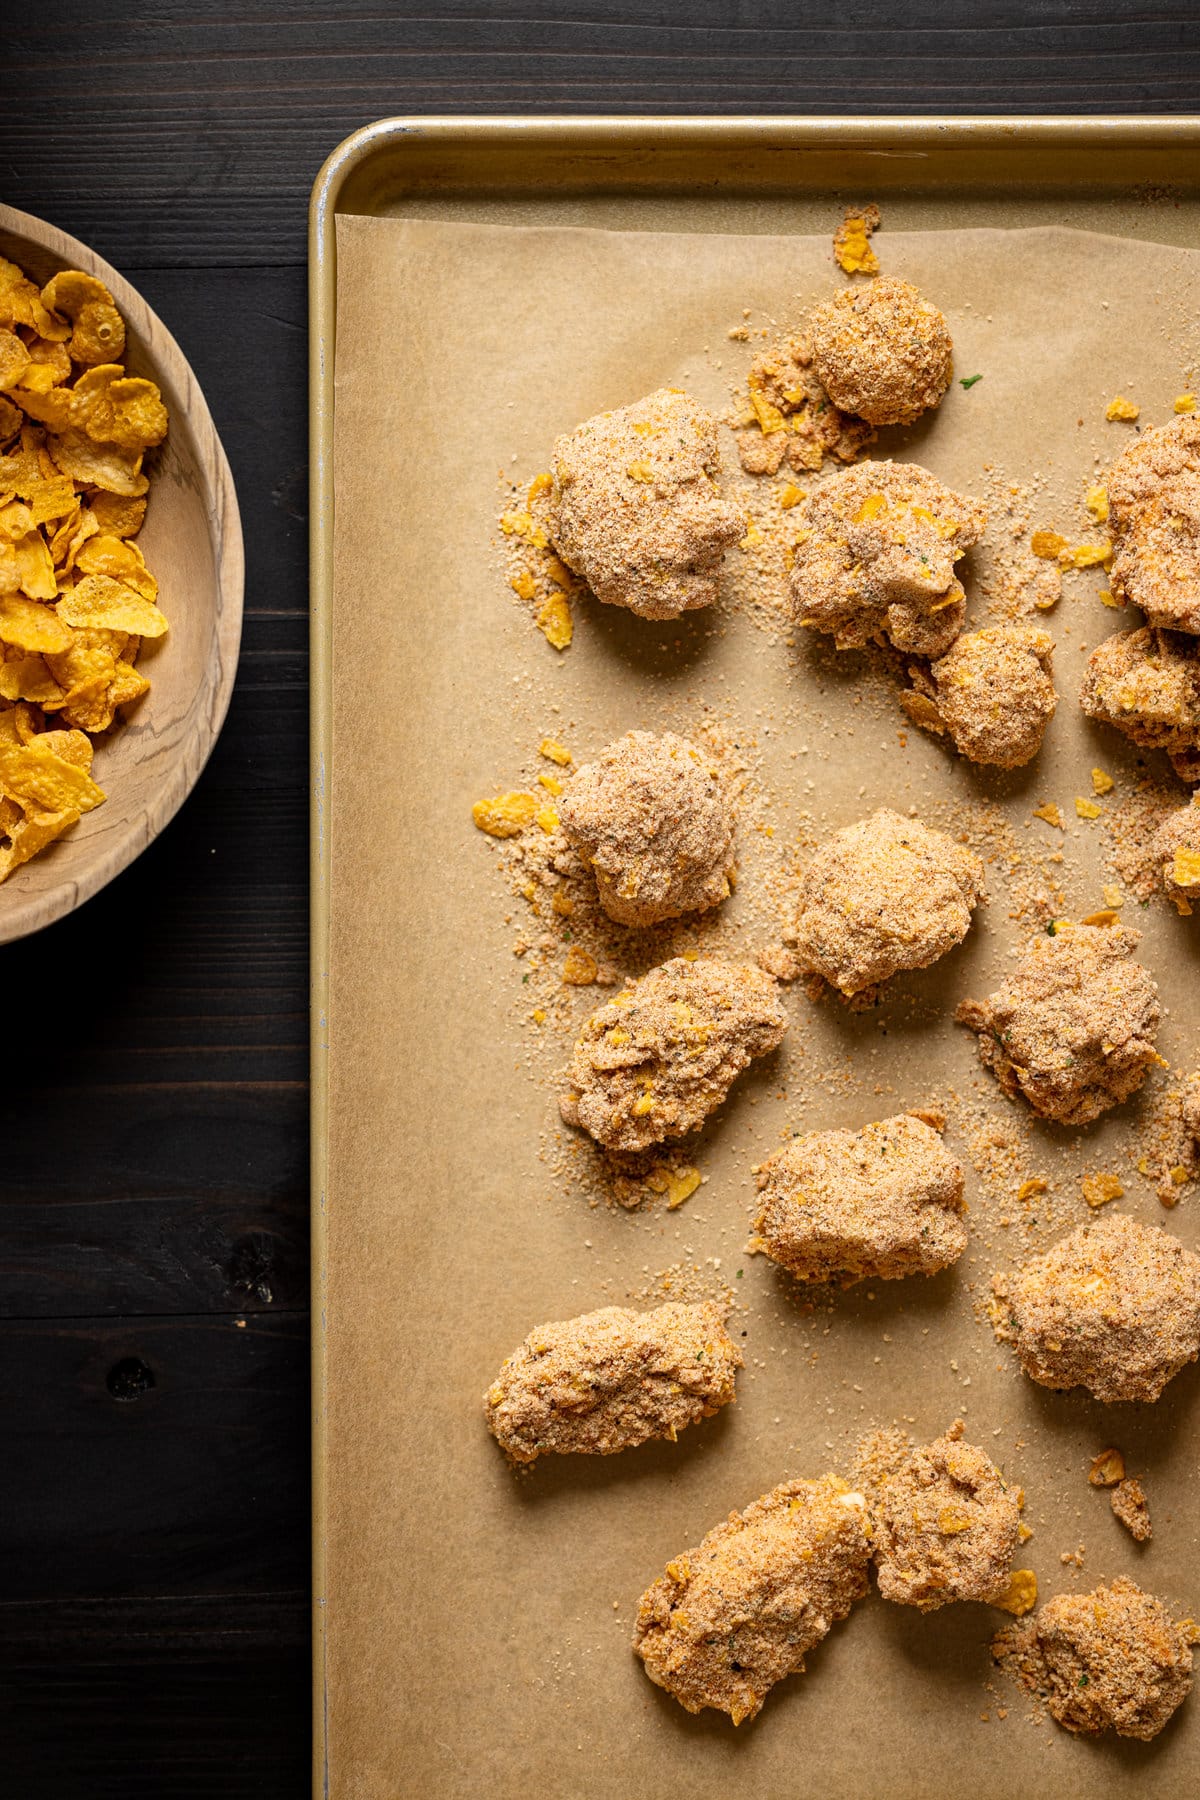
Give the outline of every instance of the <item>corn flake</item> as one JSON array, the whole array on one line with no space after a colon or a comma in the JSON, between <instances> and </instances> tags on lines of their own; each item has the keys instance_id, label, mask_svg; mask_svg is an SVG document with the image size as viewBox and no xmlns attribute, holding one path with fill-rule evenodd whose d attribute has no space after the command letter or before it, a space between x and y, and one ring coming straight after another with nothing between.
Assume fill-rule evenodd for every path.
<instances>
[{"instance_id":1,"label":"corn flake","mask_svg":"<svg viewBox=\"0 0 1200 1800\"><path fill-rule=\"evenodd\" d=\"M573 622L569 602L564 594L556 593L549 596L538 611L535 622L553 648L559 651L565 650L573 639Z\"/></svg>"},{"instance_id":2,"label":"corn flake","mask_svg":"<svg viewBox=\"0 0 1200 1800\"><path fill-rule=\"evenodd\" d=\"M99 628L125 632L143 638L155 639L165 634L168 628L167 620L159 609L122 582L103 574L87 576L59 600L57 610L59 618L67 625L82 628Z\"/></svg>"},{"instance_id":3,"label":"corn flake","mask_svg":"<svg viewBox=\"0 0 1200 1800\"><path fill-rule=\"evenodd\" d=\"M29 367L32 360L24 343L15 333L6 329L0 329L0 392L16 388Z\"/></svg>"},{"instance_id":4,"label":"corn flake","mask_svg":"<svg viewBox=\"0 0 1200 1800\"><path fill-rule=\"evenodd\" d=\"M1032 1570L1016 1570L1011 1573L1008 1587L1004 1595L992 1603L1017 1618L1023 1616L1036 1606L1038 1590L1036 1575Z\"/></svg>"},{"instance_id":5,"label":"corn flake","mask_svg":"<svg viewBox=\"0 0 1200 1800\"><path fill-rule=\"evenodd\" d=\"M31 807L42 812L73 810L78 814L91 810L106 798L86 769L60 755L41 738L35 737L28 743L18 746L0 746L0 793L27 809Z\"/></svg>"},{"instance_id":6,"label":"corn flake","mask_svg":"<svg viewBox=\"0 0 1200 1800\"><path fill-rule=\"evenodd\" d=\"M517 791L498 796L493 799L476 802L472 808L473 821L477 828L489 835L500 838L509 838L517 835L533 823L539 809L539 802L532 793Z\"/></svg>"},{"instance_id":7,"label":"corn flake","mask_svg":"<svg viewBox=\"0 0 1200 1800\"><path fill-rule=\"evenodd\" d=\"M53 608L18 593L0 594L0 641L27 653L40 654L65 651L71 640L71 632Z\"/></svg>"},{"instance_id":8,"label":"corn flake","mask_svg":"<svg viewBox=\"0 0 1200 1800\"><path fill-rule=\"evenodd\" d=\"M99 532L111 537L126 539L135 537L142 528L148 503L145 498L130 498L111 493L97 492L91 496L90 507Z\"/></svg>"},{"instance_id":9,"label":"corn flake","mask_svg":"<svg viewBox=\"0 0 1200 1800\"><path fill-rule=\"evenodd\" d=\"M1138 418L1140 409L1137 405L1118 393L1108 404L1105 409L1105 418L1109 421L1133 421Z\"/></svg>"}]
</instances>

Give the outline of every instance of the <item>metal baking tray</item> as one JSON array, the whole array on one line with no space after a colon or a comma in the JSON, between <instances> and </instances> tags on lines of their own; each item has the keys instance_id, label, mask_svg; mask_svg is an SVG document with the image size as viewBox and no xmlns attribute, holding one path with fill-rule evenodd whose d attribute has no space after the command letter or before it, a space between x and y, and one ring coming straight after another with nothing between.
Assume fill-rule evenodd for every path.
<instances>
[{"instance_id":1,"label":"metal baking tray","mask_svg":"<svg viewBox=\"0 0 1200 1800\"><path fill-rule=\"evenodd\" d=\"M1067 223L1077 228L1193 246L1200 242L1200 121L1179 117L628 118L540 117L400 117L372 123L345 140L330 156L315 182L310 207L312 1072L313 1564L314 1794L337 1796L328 1767L324 1539L328 1486L325 1426L327 1355L325 1198L330 1146L327 1131L330 846L326 804L331 722L334 366L337 285L335 218L345 214L690 232L824 232L835 201L870 198L885 204L888 226L898 230Z\"/></svg>"}]
</instances>

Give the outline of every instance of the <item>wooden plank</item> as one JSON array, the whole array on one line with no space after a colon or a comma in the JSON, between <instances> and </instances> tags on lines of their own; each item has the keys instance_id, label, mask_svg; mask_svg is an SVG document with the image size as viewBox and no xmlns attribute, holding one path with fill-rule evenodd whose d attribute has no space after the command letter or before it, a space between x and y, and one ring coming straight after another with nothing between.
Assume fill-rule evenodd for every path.
<instances>
[{"instance_id":1,"label":"wooden plank","mask_svg":"<svg viewBox=\"0 0 1200 1800\"><path fill-rule=\"evenodd\" d=\"M4 1375L0 1387L0 1439L5 1445L4 1531L0 1536L0 1593L9 1601L60 1601L81 1596L245 1593L304 1588L308 1573L307 1476L307 1321L303 1315L277 1313L269 1316L9 1322L3 1328Z\"/></svg>"},{"instance_id":2,"label":"wooden plank","mask_svg":"<svg viewBox=\"0 0 1200 1800\"><path fill-rule=\"evenodd\" d=\"M0 1603L0 1729L5 1745L6 1791L36 1800L205 1800L269 1800L308 1791L308 1604L304 1591L292 1590L266 1596L230 1594L28 1605Z\"/></svg>"},{"instance_id":3,"label":"wooden plank","mask_svg":"<svg viewBox=\"0 0 1200 1800\"><path fill-rule=\"evenodd\" d=\"M519 9L461 0L341 8L308 0L267 12L231 6L227 0L165 0L148 16L108 0L25 15L9 29L0 79L0 149L9 202L38 210L121 265L163 260L181 266L303 262L307 192L322 160L347 133L375 118L401 112L525 112L856 113L1192 111L1200 65L1194 10L1181 0L1123 15L1099 0L1018 5L947 0L921 19L873 0L798 9L788 0L765 0L751 8L698 0L686 9L627 0L525 0Z\"/></svg>"}]
</instances>

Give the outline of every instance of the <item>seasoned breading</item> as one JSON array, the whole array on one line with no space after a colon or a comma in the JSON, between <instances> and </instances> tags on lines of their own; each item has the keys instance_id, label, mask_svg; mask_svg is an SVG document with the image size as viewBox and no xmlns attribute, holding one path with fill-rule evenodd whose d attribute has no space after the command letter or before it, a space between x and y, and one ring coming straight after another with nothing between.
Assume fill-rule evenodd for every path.
<instances>
[{"instance_id":1,"label":"seasoned breading","mask_svg":"<svg viewBox=\"0 0 1200 1800\"><path fill-rule=\"evenodd\" d=\"M977 856L945 834L885 807L839 832L815 853L802 878L795 930L796 959L801 969L818 974L845 996L856 996L900 971L927 967L964 939L973 909L983 895L983 866Z\"/></svg>"},{"instance_id":2,"label":"seasoned breading","mask_svg":"<svg viewBox=\"0 0 1200 1800\"><path fill-rule=\"evenodd\" d=\"M791 600L801 624L832 634L839 650L889 640L899 651L935 659L945 654L961 630L965 616L965 595L953 566L980 537L987 519L979 503L949 490L920 465L878 461L858 464L822 482L803 507L791 581Z\"/></svg>"},{"instance_id":3,"label":"seasoned breading","mask_svg":"<svg viewBox=\"0 0 1200 1800\"><path fill-rule=\"evenodd\" d=\"M940 402L951 381L953 345L944 315L909 283L894 276L882 276L866 284L847 287L813 309L807 322L816 372L835 405L876 425L909 423Z\"/></svg>"},{"instance_id":4,"label":"seasoned breading","mask_svg":"<svg viewBox=\"0 0 1200 1800\"><path fill-rule=\"evenodd\" d=\"M757 969L700 957L693 961L679 957L657 967L606 1002L585 1023L568 1072L569 1086L559 1101L565 1122L579 1126L606 1148L633 1152L694 1130L724 1100L734 1080L752 1060L777 1047L788 1024L773 979Z\"/></svg>"},{"instance_id":5,"label":"seasoned breading","mask_svg":"<svg viewBox=\"0 0 1200 1800\"><path fill-rule=\"evenodd\" d=\"M760 1200L755 1218L753 1247L764 1252L800 1280L850 1285L866 1278L897 1279L916 1273L930 1275L956 1261L966 1247L962 1166L944 1147L939 1132L909 1113L867 1125L861 1131L829 1130L793 1139L763 1164L757 1178Z\"/></svg>"},{"instance_id":6,"label":"seasoned breading","mask_svg":"<svg viewBox=\"0 0 1200 1800\"><path fill-rule=\"evenodd\" d=\"M739 433L737 439L742 467L751 474L775 474L785 460L795 472L820 469L826 456L845 463L852 463L877 434L864 420L845 413L832 404L812 368L812 350L804 338L792 338L758 356L751 365L748 380L750 402L757 425Z\"/></svg>"},{"instance_id":7,"label":"seasoned breading","mask_svg":"<svg viewBox=\"0 0 1200 1800\"><path fill-rule=\"evenodd\" d=\"M569 782L558 808L565 835L595 874L601 902L609 916L623 924L642 926L713 907L730 895L733 868L734 808L728 786L713 758L682 736L633 731L604 748L594 762L584 764Z\"/></svg>"},{"instance_id":8,"label":"seasoned breading","mask_svg":"<svg viewBox=\"0 0 1200 1800\"><path fill-rule=\"evenodd\" d=\"M882 1597L929 1612L955 1601L993 1601L1008 1588L1011 1561L1019 1541L1020 1514L1019 1491L1009 1485L983 1450L963 1441L964 1423L960 1418L933 1443L896 1454L890 1443L878 1481L872 1482L872 1466L877 1459L875 1438L868 1438L860 1448L859 1480L866 1490L872 1530L872 1554Z\"/></svg>"},{"instance_id":9,"label":"seasoned breading","mask_svg":"<svg viewBox=\"0 0 1200 1800\"><path fill-rule=\"evenodd\" d=\"M1125 1215L1113 1213L1082 1226L1013 1273L993 1277L993 1321L997 1336L1012 1346L1026 1374L1043 1385L1059 1390L1084 1385L1099 1401L1156 1400L1168 1382L1200 1352L1200 1259L1160 1226L1146 1226Z\"/></svg>"},{"instance_id":10,"label":"seasoned breading","mask_svg":"<svg viewBox=\"0 0 1200 1800\"><path fill-rule=\"evenodd\" d=\"M1069 1124L1085 1124L1132 1095L1142 1084L1155 1055L1154 1042L1161 1016L1155 981L1132 956L1141 934L1123 927L1078 925L1056 920L1046 933L1030 940L999 989L983 1001L965 1000L954 1016L979 1035L980 1056L1008 1095L1022 1095L1037 1114Z\"/></svg>"},{"instance_id":11,"label":"seasoned breading","mask_svg":"<svg viewBox=\"0 0 1200 1800\"><path fill-rule=\"evenodd\" d=\"M1100 643L1089 657L1079 700L1085 714L1113 726L1138 746L1165 750L1180 778L1190 783L1200 782L1200 641L1178 632L1141 628L1114 634Z\"/></svg>"},{"instance_id":12,"label":"seasoned breading","mask_svg":"<svg viewBox=\"0 0 1200 1800\"><path fill-rule=\"evenodd\" d=\"M1190 804L1171 813L1157 829L1151 847L1151 861L1160 868L1165 892L1181 915L1190 915L1200 899L1200 793L1196 793Z\"/></svg>"},{"instance_id":13,"label":"seasoned breading","mask_svg":"<svg viewBox=\"0 0 1200 1800\"><path fill-rule=\"evenodd\" d=\"M722 1311L712 1302L695 1304L669 1303L646 1313L610 1306L580 1317L541 1325L508 1357L484 1397L488 1428L513 1461L532 1462L541 1454L577 1452L608 1455L660 1437L674 1441L679 1430L710 1416L734 1399L735 1376L744 1359L726 1333Z\"/></svg>"},{"instance_id":14,"label":"seasoned breading","mask_svg":"<svg viewBox=\"0 0 1200 1800\"><path fill-rule=\"evenodd\" d=\"M1122 1736L1148 1740L1156 1736L1189 1693L1195 1628L1190 1621L1177 1622L1163 1603L1126 1578L1119 1577L1085 1595L1056 1595L1029 1619L996 1635L992 1655L1003 1664L1011 1664L1023 1685L1045 1702L1053 1718L1068 1731L1092 1737L1110 1729Z\"/></svg>"},{"instance_id":15,"label":"seasoned breading","mask_svg":"<svg viewBox=\"0 0 1200 1800\"><path fill-rule=\"evenodd\" d=\"M1177 418L1166 426L1146 431L1133 440L1108 473L1107 492L1114 551L1110 580L1113 594L1140 607L1151 626L1195 634L1200 633L1200 418L1194 415Z\"/></svg>"},{"instance_id":16,"label":"seasoned breading","mask_svg":"<svg viewBox=\"0 0 1200 1800\"><path fill-rule=\"evenodd\" d=\"M1140 1481L1135 1477L1127 1477L1118 1482L1112 1489L1110 1495L1111 1509L1118 1520L1138 1542L1149 1541L1153 1534L1152 1525L1145 1494Z\"/></svg>"},{"instance_id":17,"label":"seasoned breading","mask_svg":"<svg viewBox=\"0 0 1200 1800\"><path fill-rule=\"evenodd\" d=\"M699 1546L680 1555L640 1598L633 1645L649 1676L693 1714L708 1706L728 1713L736 1725L757 1715L770 1688L786 1676L804 1669L806 1655L867 1591L868 1544L863 1496L834 1475L784 1483L710 1531Z\"/></svg>"},{"instance_id":18,"label":"seasoned breading","mask_svg":"<svg viewBox=\"0 0 1200 1800\"><path fill-rule=\"evenodd\" d=\"M720 461L716 419L681 390L663 388L628 407L594 416L554 444L549 533L560 556L602 602L622 606L646 618L667 619L714 602L723 554L746 530L742 515L715 487Z\"/></svg>"},{"instance_id":19,"label":"seasoned breading","mask_svg":"<svg viewBox=\"0 0 1200 1800\"><path fill-rule=\"evenodd\" d=\"M901 696L903 706L916 725L948 734L959 752L974 762L1011 768L1028 763L1039 751L1045 730L1056 709L1057 697L1050 670L1055 641L1048 632L1034 625L999 625L960 636L945 655L933 662L927 672L918 666L910 671L915 690Z\"/></svg>"}]
</instances>

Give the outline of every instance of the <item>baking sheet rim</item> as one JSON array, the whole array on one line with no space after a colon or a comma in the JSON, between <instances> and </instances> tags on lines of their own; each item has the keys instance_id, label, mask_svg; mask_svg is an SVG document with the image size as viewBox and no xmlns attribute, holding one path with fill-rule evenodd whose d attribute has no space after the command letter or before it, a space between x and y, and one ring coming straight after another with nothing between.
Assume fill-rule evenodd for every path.
<instances>
[{"instance_id":1,"label":"baking sheet rim","mask_svg":"<svg viewBox=\"0 0 1200 1800\"><path fill-rule=\"evenodd\" d=\"M473 140L482 151L491 140L528 134L563 139L583 149L610 135L632 152L654 137L715 141L756 136L795 148L854 143L860 148L922 147L934 136L942 148L961 140L993 145L999 154L1020 144L1167 148L1188 141L1200 145L1200 119L1185 115L902 115L801 117L784 115L405 115L381 119L358 129L335 148L316 175L309 207L310 649L310 1017L312 1636L313 1792L317 1800L329 1800L325 1610L326 1192L329 1046L327 1041L331 862L328 829L328 758L332 719L333 474L334 368L337 293L335 219L345 184L369 159L410 139Z\"/></svg>"}]
</instances>

